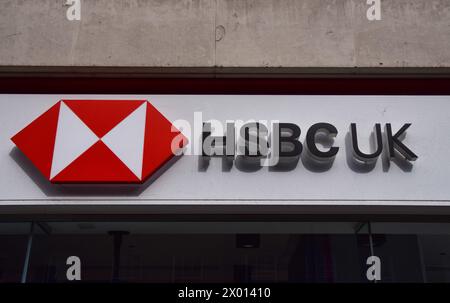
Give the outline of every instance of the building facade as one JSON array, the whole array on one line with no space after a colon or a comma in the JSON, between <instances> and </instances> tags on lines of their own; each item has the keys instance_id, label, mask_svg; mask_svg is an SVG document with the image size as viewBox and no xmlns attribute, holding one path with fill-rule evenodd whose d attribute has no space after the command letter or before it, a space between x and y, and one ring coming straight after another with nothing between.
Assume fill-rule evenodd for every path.
<instances>
[{"instance_id":1,"label":"building facade","mask_svg":"<svg viewBox=\"0 0 450 303\"><path fill-rule=\"evenodd\" d=\"M365 1L361 0L166 0L80 0L5 0L0 3L0 248L0 282L64 282L77 279L86 282L407 282L450 282L450 165L448 161L450 106L450 0ZM187 139L178 142L184 155L169 153L173 136L181 134ZM256 155L251 154L250 133L256 129ZM375 278L368 270L379 261L381 273ZM266 159L280 155L275 164ZM205 146L215 151L205 155ZM79 274L71 268L79 263ZM245 141L239 150L240 136Z\"/></svg>"}]
</instances>

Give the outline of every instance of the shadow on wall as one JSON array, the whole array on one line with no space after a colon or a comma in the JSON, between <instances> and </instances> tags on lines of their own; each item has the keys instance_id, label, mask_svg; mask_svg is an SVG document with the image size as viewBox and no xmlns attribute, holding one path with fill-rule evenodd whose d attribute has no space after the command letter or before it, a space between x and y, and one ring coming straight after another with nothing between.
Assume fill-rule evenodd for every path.
<instances>
[{"instance_id":1,"label":"shadow on wall","mask_svg":"<svg viewBox=\"0 0 450 303\"><path fill-rule=\"evenodd\" d=\"M15 146L11 151L9 155L35 183L42 191L46 195L50 197L57 196L135 196L139 196L144 191L160 176L183 156L175 156L167 162L148 179L143 184L53 184L45 177L41 173L25 155Z\"/></svg>"}]
</instances>

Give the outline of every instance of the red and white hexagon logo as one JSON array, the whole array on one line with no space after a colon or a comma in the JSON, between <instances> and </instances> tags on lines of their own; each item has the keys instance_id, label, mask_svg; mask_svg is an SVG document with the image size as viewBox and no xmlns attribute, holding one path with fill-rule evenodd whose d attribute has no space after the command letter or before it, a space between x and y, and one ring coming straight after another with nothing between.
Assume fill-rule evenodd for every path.
<instances>
[{"instance_id":1,"label":"red and white hexagon logo","mask_svg":"<svg viewBox=\"0 0 450 303\"><path fill-rule=\"evenodd\" d=\"M177 147L181 148L187 143L187 139L153 106L148 101L142 100L62 100L32 122L18 133L11 139L16 145L51 182L56 183L142 183L174 156L172 145L173 140L177 141Z\"/></svg>"}]
</instances>

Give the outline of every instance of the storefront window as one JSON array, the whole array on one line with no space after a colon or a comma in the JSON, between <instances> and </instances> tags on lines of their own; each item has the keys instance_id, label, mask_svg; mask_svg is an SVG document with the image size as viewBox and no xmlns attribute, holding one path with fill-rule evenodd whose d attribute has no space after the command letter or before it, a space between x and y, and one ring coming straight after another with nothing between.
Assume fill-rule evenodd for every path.
<instances>
[{"instance_id":1,"label":"storefront window","mask_svg":"<svg viewBox=\"0 0 450 303\"><path fill-rule=\"evenodd\" d=\"M352 222L338 223L250 222L136 222L132 223L80 222L47 222L51 234L35 236L30 265L28 282L66 282L66 260L70 255L81 258L82 281L154 282L332 282L365 282L365 259L369 256L368 235L362 231L361 224Z\"/></svg>"},{"instance_id":2,"label":"storefront window","mask_svg":"<svg viewBox=\"0 0 450 303\"><path fill-rule=\"evenodd\" d=\"M74 256L80 259L81 282L151 282L155 283L188 282L283 282L287 283L308 282L367 282L367 258L372 255L379 257L381 262L381 282L450 282L450 223L347 222L33 222L33 229L30 222L20 223L0 223L0 282L31 282L44 283L67 282L68 258Z\"/></svg>"}]
</instances>

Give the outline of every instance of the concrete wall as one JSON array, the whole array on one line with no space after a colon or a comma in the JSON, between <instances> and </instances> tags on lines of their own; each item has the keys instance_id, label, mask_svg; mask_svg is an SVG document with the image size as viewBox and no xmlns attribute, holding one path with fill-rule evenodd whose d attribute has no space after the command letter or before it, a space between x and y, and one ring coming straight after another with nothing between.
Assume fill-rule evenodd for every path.
<instances>
[{"instance_id":1,"label":"concrete wall","mask_svg":"<svg viewBox=\"0 0 450 303\"><path fill-rule=\"evenodd\" d=\"M366 17L367 0L82 0L81 21L67 21L65 0L0 0L0 70L12 70L21 66L48 67L137 67L158 68L162 67L219 68L249 67L258 68L352 68L356 67L399 68L450 68L450 0L382 0L382 21L368 21Z\"/></svg>"}]
</instances>

